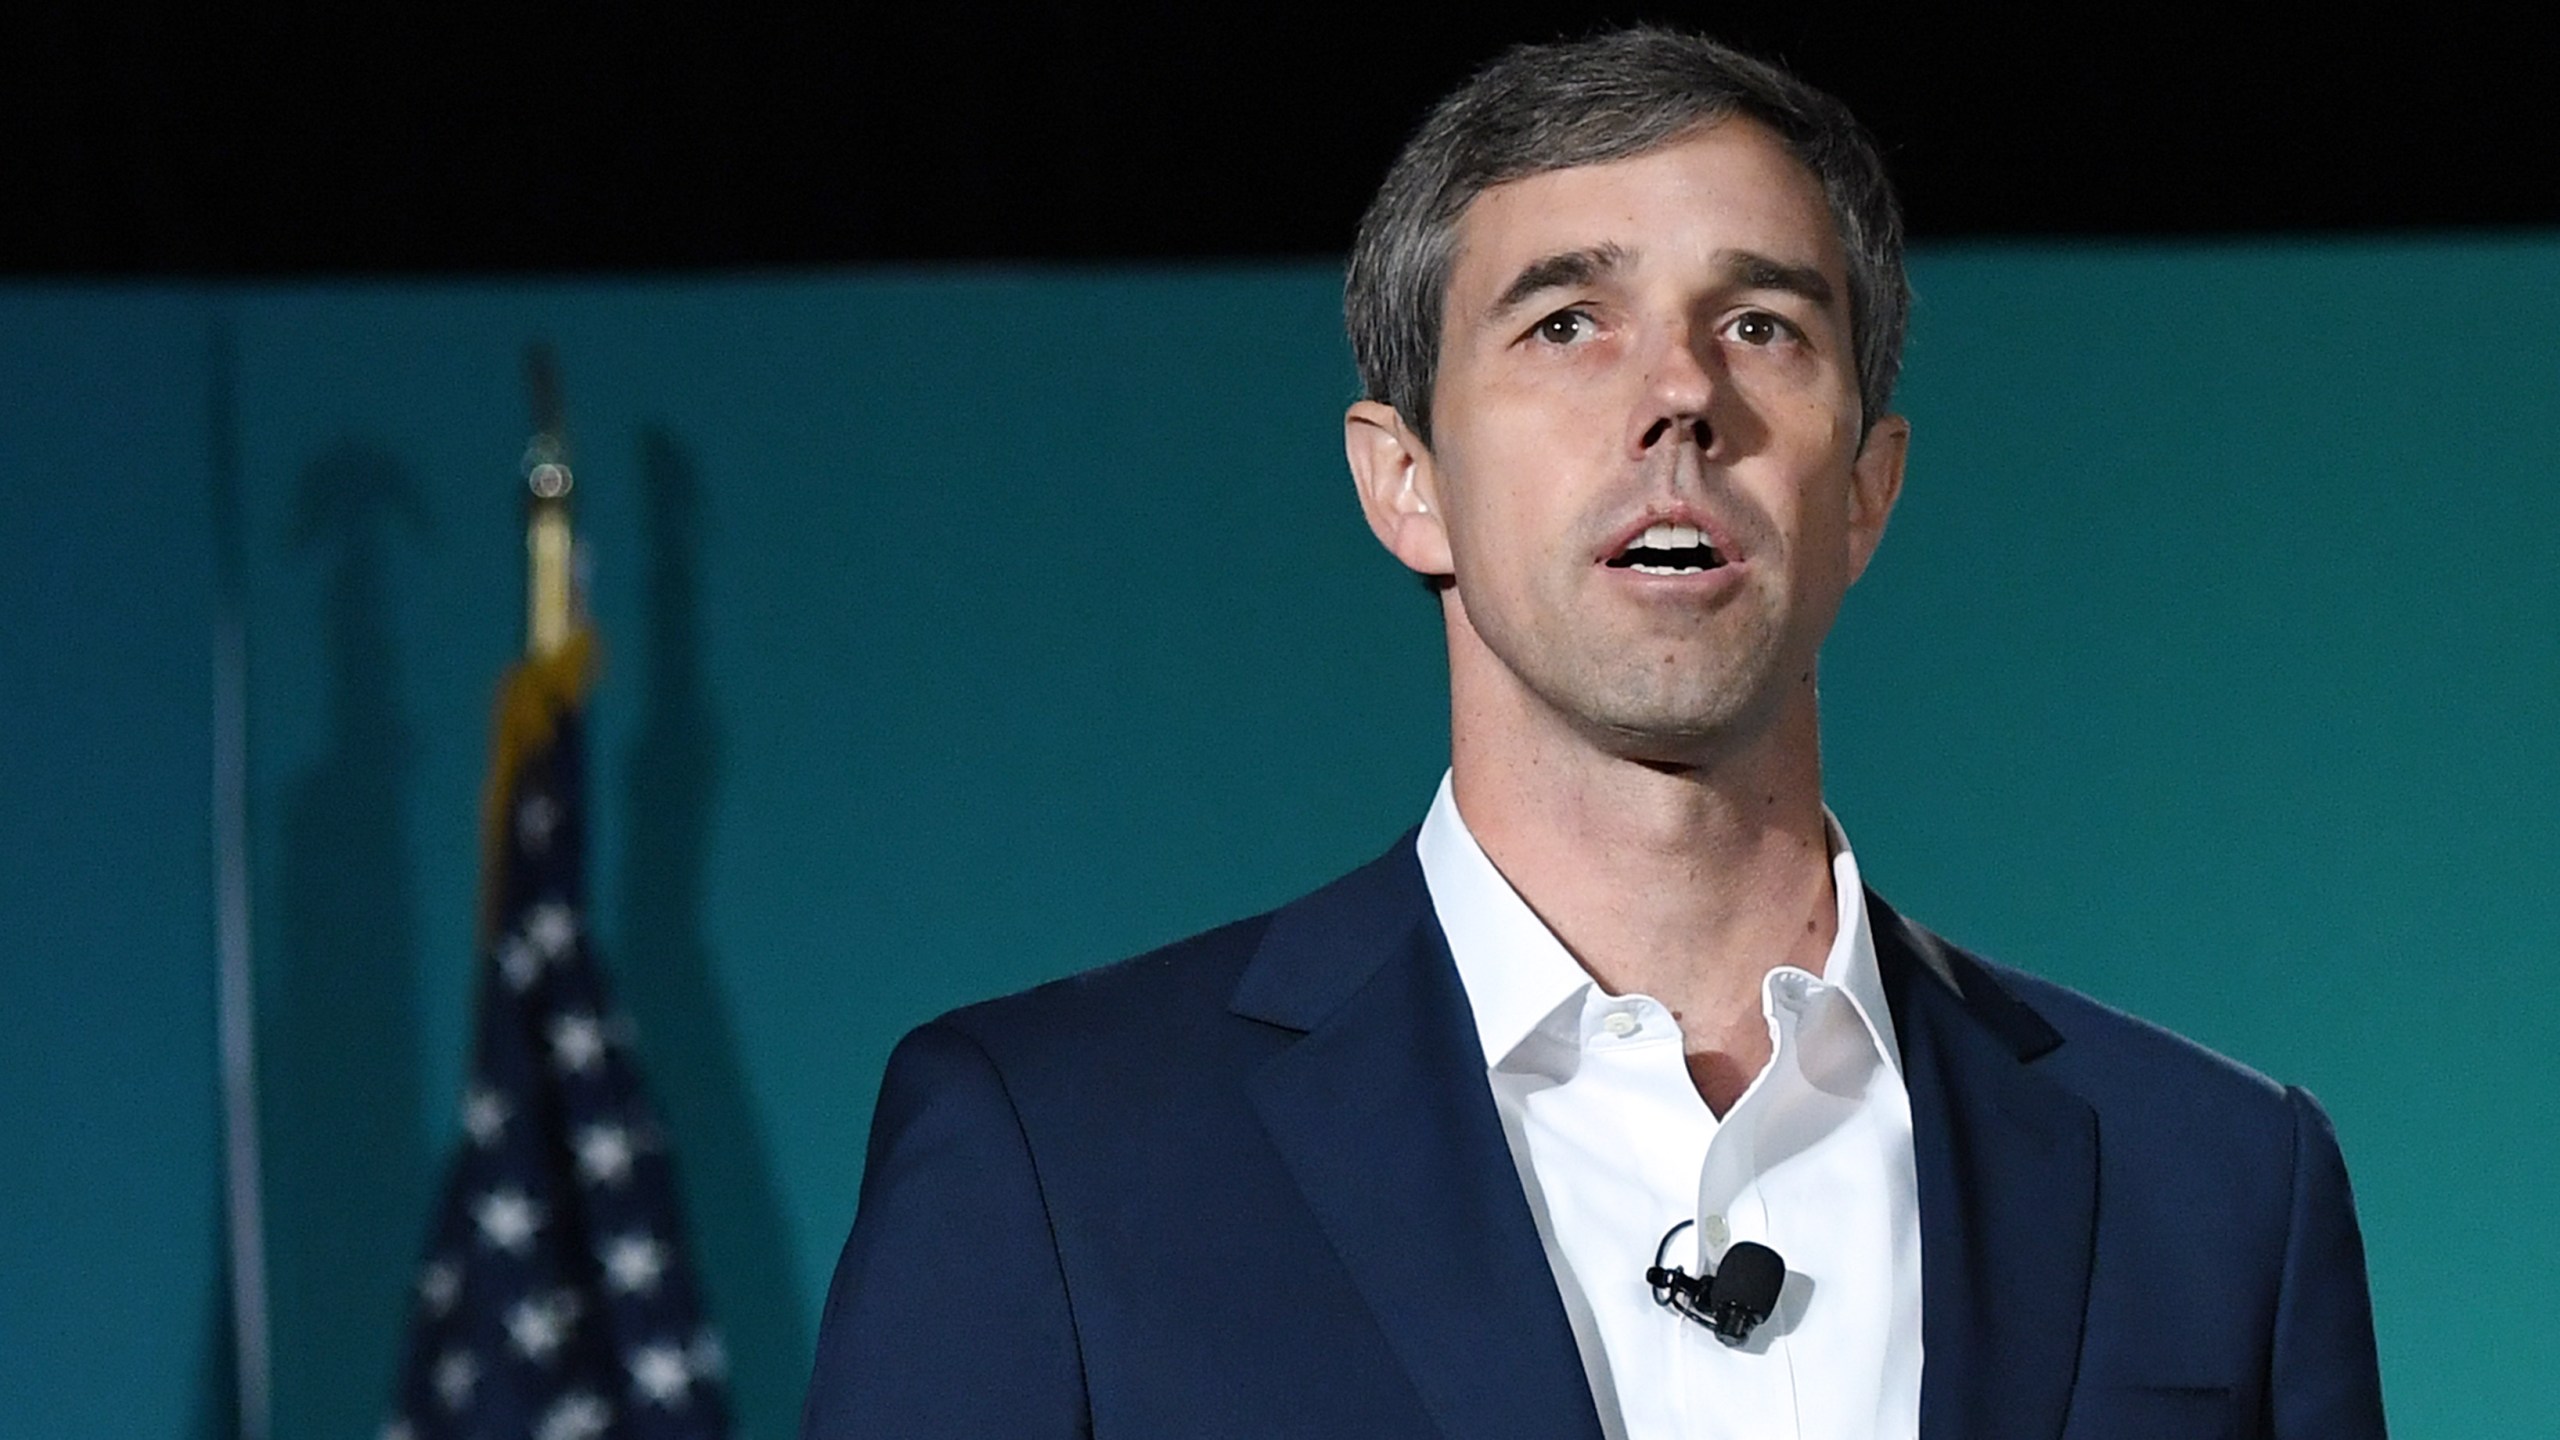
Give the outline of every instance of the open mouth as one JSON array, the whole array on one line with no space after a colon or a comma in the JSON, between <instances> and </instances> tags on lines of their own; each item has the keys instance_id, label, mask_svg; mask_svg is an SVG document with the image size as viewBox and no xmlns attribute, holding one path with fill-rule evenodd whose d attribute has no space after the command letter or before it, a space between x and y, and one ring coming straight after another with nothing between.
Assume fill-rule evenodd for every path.
<instances>
[{"instance_id":1,"label":"open mouth","mask_svg":"<svg viewBox=\"0 0 2560 1440\"><path fill-rule=\"evenodd\" d=\"M1696 526L1662 521L1647 528L1615 556L1604 562L1611 568L1629 569L1647 575L1677 575L1701 573L1724 566L1725 558Z\"/></svg>"}]
</instances>

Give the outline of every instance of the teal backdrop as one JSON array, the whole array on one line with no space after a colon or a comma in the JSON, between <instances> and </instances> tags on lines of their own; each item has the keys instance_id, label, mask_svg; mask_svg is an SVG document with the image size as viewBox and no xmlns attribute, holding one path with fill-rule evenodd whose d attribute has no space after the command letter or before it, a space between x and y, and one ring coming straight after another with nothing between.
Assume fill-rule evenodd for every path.
<instances>
[{"instance_id":1,"label":"teal backdrop","mask_svg":"<svg viewBox=\"0 0 2560 1440\"><path fill-rule=\"evenodd\" d=\"M491 690L521 631L522 346L547 338L564 366L606 672L596 704L595 922L672 1130L699 1262L732 1351L745 1436L790 1436L829 1268L852 1215L877 1071L900 1032L948 1006L1099 962L1280 901L1375 853L1422 813L1445 759L1444 679L1431 603L1368 540L1340 466L1337 417L1353 386L1326 266L1184 271L893 272L709 280L228 288L0 288L0 908L8 1016L0 1069L0 1432L33 1436L212 1436L226 1415L210 862L211 638L223 545L238 555L250 649L251 812L279 1436L370 1434L389 1392L410 1275L465 1076L478 794ZM1825 660L1829 788L1869 875L1905 909L1977 947L2130 1007L2321 1095L2350 1155L2367 1232L2393 1423L2413 1437L2560 1434L2560 1163L2551 1102L2560 891L2546 875L2560 799L2560 240L1926 251L1903 403L1917 429L1907 497Z\"/></svg>"}]
</instances>

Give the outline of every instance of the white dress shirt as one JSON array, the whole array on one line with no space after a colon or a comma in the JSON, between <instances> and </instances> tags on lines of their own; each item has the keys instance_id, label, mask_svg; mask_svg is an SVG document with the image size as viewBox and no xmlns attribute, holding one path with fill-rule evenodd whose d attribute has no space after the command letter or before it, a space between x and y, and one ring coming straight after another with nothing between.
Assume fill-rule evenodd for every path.
<instances>
[{"instance_id":1,"label":"white dress shirt","mask_svg":"<svg viewBox=\"0 0 2560 1440\"><path fill-rule=\"evenodd\" d=\"M1465 825L1445 776L1416 845L1429 890L1473 1011L1506 1135L1578 1343L1604 1431L1614 1440L1697 1437L1887 1440L1916 1435L1921 1367L1920 1243L1908 1097L1876 962L1856 862L1835 821L1829 821L1838 929L1820 978L1788 965L1770 971L1761 990L1775 1054L1720 1121L1702 1101L1686 1068L1681 1029L1666 1007L1644 994L1611 995L1595 983L1491 863ZM1739 1348L1655 1301L1643 1275L1666 1231L1687 1220L1665 1263L1706 1274L1735 1241L1759 1241L1782 1255L1788 1273L1774 1314Z\"/></svg>"}]
</instances>

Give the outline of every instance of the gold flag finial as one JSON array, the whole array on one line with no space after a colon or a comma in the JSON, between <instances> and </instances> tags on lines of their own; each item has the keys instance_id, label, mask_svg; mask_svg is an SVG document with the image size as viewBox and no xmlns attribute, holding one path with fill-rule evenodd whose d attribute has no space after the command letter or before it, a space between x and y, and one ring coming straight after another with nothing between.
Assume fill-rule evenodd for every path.
<instances>
[{"instance_id":1,"label":"gold flag finial","mask_svg":"<svg viewBox=\"0 0 2560 1440\"><path fill-rule=\"evenodd\" d=\"M558 654L568 643L579 622L573 534L570 521L569 496L573 486L556 364L548 345L536 343L527 350L527 371L534 432L524 453L523 472L527 487L528 603L527 654L537 660Z\"/></svg>"}]
</instances>

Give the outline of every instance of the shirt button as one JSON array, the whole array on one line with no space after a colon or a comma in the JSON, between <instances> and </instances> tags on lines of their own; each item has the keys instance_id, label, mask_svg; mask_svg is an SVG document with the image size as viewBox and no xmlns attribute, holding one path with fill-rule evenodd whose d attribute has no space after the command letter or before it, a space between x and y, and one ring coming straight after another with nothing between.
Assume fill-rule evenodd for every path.
<instances>
[{"instance_id":1,"label":"shirt button","mask_svg":"<svg viewBox=\"0 0 2560 1440\"><path fill-rule=\"evenodd\" d=\"M1729 1227L1724 1217L1720 1215L1709 1215L1703 1221L1700 1227L1707 1242L1713 1246L1722 1248L1731 1239Z\"/></svg>"},{"instance_id":2,"label":"shirt button","mask_svg":"<svg viewBox=\"0 0 2560 1440\"><path fill-rule=\"evenodd\" d=\"M1607 1015L1603 1022L1603 1028L1612 1036L1623 1038L1634 1034L1640 1026L1640 1021L1632 1014L1625 1011L1616 1011Z\"/></svg>"}]
</instances>

